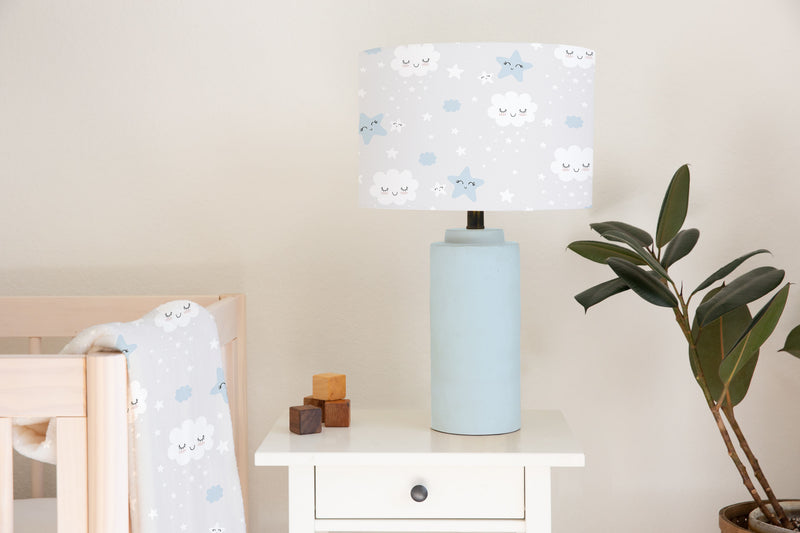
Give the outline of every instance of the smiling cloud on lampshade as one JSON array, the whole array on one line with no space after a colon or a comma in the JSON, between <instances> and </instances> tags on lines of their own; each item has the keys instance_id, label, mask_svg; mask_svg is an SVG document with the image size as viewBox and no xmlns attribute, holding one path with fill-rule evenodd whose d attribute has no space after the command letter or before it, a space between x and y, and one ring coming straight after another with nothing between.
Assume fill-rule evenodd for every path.
<instances>
[{"instance_id":1,"label":"smiling cloud on lampshade","mask_svg":"<svg viewBox=\"0 0 800 533\"><path fill-rule=\"evenodd\" d=\"M370 189L370 193L380 204L385 205L393 204L398 205L403 205L407 202L415 201L416 196L416 192L419 185L409 170L399 171L395 169L391 169L384 172L376 172L373 177L373 184Z\"/></svg>"},{"instance_id":2,"label":"smiling cloud on lampshade","mask_svg":"<svg viewBox=\"0 0 800 533\"><path fill-rule=\"evenodd\" d=\"M593 151L590 147L582 149L578 146L573 145L566 148L559 148L555 150L554 156L554 160L551 164L551 171L557 175L560 180L567 182L574 180L581 182L591 178L593 171L592 167L593 155Z\"/></svg>"},{"instance_id":3,"label":"smiling cloud on lampshade","mask_svg":"<svg viewBox=\"0 0 800 533\"><path fill-rule=\"evenodd\" d=\"M433 44L411 44L409 45L396 47L394 51L394 57L391 62L391 67L403 77L418 76L424 76L429 73L437 70L440 53L434 49Z\"/></svg>"},{"instance_id":4,"label":"smiling cloud on lampshade","mask_svg":"<svg viewBox=\"0 0 800 533\"><path fill-rule=\"evenodd\" d=\"M561 60L565 67L573 68L577 66L584 70L594 66L595 62L594 51L586 48L562 45L553 50L556 58Z\"/></svg>"},{"instance_id":5,"label":"smiling cloud on lampshade","mask_svg":"<svg viewBox=\"0 0 800 533\"><path fill-rule=\"evenodd\" d=\"M538 108L537 104L533 103L529 94L525 93L519 94L513 91L509 91L504 94L494 94L491 99L491 105L487 110L488 116L496 121L498 125L502 127L510 125L517 127L534 120L534 113Z\"/></svg>"}]
</instances>

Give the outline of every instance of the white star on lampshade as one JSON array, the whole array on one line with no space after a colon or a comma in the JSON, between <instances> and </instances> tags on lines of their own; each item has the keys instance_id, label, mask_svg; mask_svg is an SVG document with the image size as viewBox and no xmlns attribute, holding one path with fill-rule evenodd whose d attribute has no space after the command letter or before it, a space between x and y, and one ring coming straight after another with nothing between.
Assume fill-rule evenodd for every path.
<instances>
[{"instance_id":1,"label":"white star on lampshade","mask_svg":"<svg viewBox=\"0 0 800 533\"><path fill-rule=\"evenodd\" d=\"M457 64L450 67L448 68L449 78L455 78L460 79L460 75L464 72L464 70L459 68Z\"/></svg>"}]
</instances>

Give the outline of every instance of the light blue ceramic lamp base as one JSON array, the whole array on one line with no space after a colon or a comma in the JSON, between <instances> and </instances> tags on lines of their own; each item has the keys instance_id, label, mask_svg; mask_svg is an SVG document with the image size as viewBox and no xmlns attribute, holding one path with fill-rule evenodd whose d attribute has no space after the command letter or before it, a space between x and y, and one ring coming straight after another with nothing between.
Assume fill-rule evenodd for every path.
<instances>
[{"instance_id":1,"label":"light blue ceramic lamp base","mask_svg":"<svg viewBox=\"0 0 800 533\"><path fill-rule=\"evenodd\" d=\"M463 435L484 435L508 433L520 429L520 273L519 250L517 243L504 241L503 231L499 229L470 230L455 229L446 231L445 241L431 244L431 425L434 430Z\"/></svg>"}]
</instances>

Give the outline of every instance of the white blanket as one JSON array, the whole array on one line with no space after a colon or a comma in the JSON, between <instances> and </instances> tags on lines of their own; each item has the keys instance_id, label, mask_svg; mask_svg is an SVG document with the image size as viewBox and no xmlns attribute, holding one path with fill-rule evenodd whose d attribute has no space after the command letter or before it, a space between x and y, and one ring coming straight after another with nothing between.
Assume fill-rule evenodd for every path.
<instances>
[{"instance_id":1,"label":"white blanket","mask_svg":"<svg viewBox=\"0 0 800 533\"><path fill-rule=\"evenodd\" d=\"M125 353L128 363L129 399L129 482L132 531L137 532L191 531L232 533L245 531L244 514L235 456L231 421L216 322L207 311L195 303L187 301L175 301L162 305L135 322L106 324L89 328L77 336L64 348L63 353L85 353L94 349L118 350ZM20 453L55 463L54 431L38 420L27 419L24 427L15 427L15 445Z\"/></svg>"}]
</instances>

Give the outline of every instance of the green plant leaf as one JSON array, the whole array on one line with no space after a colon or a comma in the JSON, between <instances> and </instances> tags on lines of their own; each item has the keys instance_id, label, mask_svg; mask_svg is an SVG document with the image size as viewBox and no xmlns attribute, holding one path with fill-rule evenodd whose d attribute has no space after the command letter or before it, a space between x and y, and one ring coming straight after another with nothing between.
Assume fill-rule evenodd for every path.
<instances>
[{"instance_id":1,"label":"green plant leaf","mask_svg":"<svg viewBox=\"0 0 800 533\"><path fill-rule=\"evenodd\" d=\"M732 381L736 374L742 371L747 363L754 357L761 346L767 340L774 330L785 307L790 285L787 283L781 290L777 292L761 310L755 316L746 330L721 363L719 369L719 375L725 391L729 389Z\"/></svg>"},{"instance_id":2,"label":"green plant leaf","mask_svg":"<svg viewBox=\"0 0 800 533\"><path fill-rule=\"evenodd\" d=\"M676 298L666 286L655 278L652 274L623 259L615 258L610 258L607 263L621 279L637 294L645 300L657 306L674 308L678 306L678 302Z\"/></svg>"},{"instance_id":3,"label":"green plant leaf","mask_svg":"<svg viewBox=\"0 0 800 533\"><path fill-rule=\"evenodd\" d=\"M656 245L660 248L672 240L681 228L687 215L690 180L688 165L682 165L675 173L669 185L662 203L657 225L656 236Z\"/></svg>"},{"instance_id":4,"label":"green plant leaf","mask_svg":"<svg viewBox=\"0 0 800 533\"><path fill-rule=\"evenodd\" d=\"M737 278L723 288L714 296L697 308L696 315L702 328L726 313L738 307L749 303L766 295L780 284L783 279L785 272L768 266L757 268Z\"/></svg>"},{"instance_id":5,"label":"green plant leaf","mask_svg":"<svg viewBox=\"0 0 800 533\"><path fill-rule=\"evenodd\" d=\"M717 281L721 280L732 272L746 260L755 255L763 253L771 253L765 249L759 249L744 255L732 261L715 272L699 285L691 294L694 294L709 287Z\"/></svg>"},{"instance_id":6,"label":"green plant leaf","mask_svg":"<svg viewBox=\"0 0 800 533\"><path fill-rule=\"evenodd\" d=\"M626 259L636 264L643 265L647 263L635 253L626 248L620 246L599 241L576 241L569 244L567 248L585 258L598 263L605 264L609 257L617 257Z\"/></svg>"},{"instance_id":7,"label":"green plant leaf","mask_svg":"<svg viewBox=\"0 0 800 533\"><path fill-rule=\"evenodd\" d=\"M720 398L723 393L723 385L719 375L719 367L723 359L747 329L752 319L751 314L747 306L743 305L725 314L704 328L700 328L696 315L692 327L692 336L695 342L698 359L708 389L714 399ZM730 385L730 402L732 406L738 405L744 398L749 387L758 359L758 352L750 360L734 378ZM705 301L714 296L722 288L716 288L706 295ZM693 373L697 371L694 362L691 358Z\"/></svg>"},{"instance_id":8,"label":"green plant leaf","mask_svg":"<svg viewBox=\"0 0 800 533\"><path fill-rule=\"evenodd\" d=\"M607 237L624 242L630 246L638 256L642 259L659 275L669 281L671 280L663 266L658 262L654 256L640 245L637 240L628 234L615 230L610 230L603 234Z\"/></svg>"},{"instance_id":9,"label":"green plant leaf","mask_svg":"<svg viewBox=\"0 0 800 533\"><path fill-rule=\"evenodd\" d=\"M665 268L669 268L673 264L690 253L698 241L700 235L699 230L693 228L680 231L667 246L667 247L661 262Z\"/></svg>"},{"instance_id":10,"label":"green plant leaf","mask_svg":"<svg viewBox=\"0 0 800 533\"><path fill-rule=\"evenodd\" d=\"M614 295L629 289L628 285L622 279L616 278L590 288L576 295L575 298L584 308L585 312L592 306Z\"/></svg>"},{"instance_id":11,"label":"green plant leaf","mask_svg":"<svg viewBox=\"0 0 800 533\"><path fill-rule=\"evenodd\" d=\"M784 351L796 357L800 358L800 325L798 325L790 332L786 339L784 346L780 351Z\"/></svg>"},{"instance_id":12,"label":"green plant leaf","mask_svg":"<svg viewBox=\"0 0 800 533\"><path fill-rule=\"evenodd\" d=\"M602 235L611 230L616 230L628 234L638 241L644 248L653 244L653 237L646 231L639 228L623 222L613 221L608 221L606 222L589 224L591 229Z\"/></svg>"}]
</instances>

